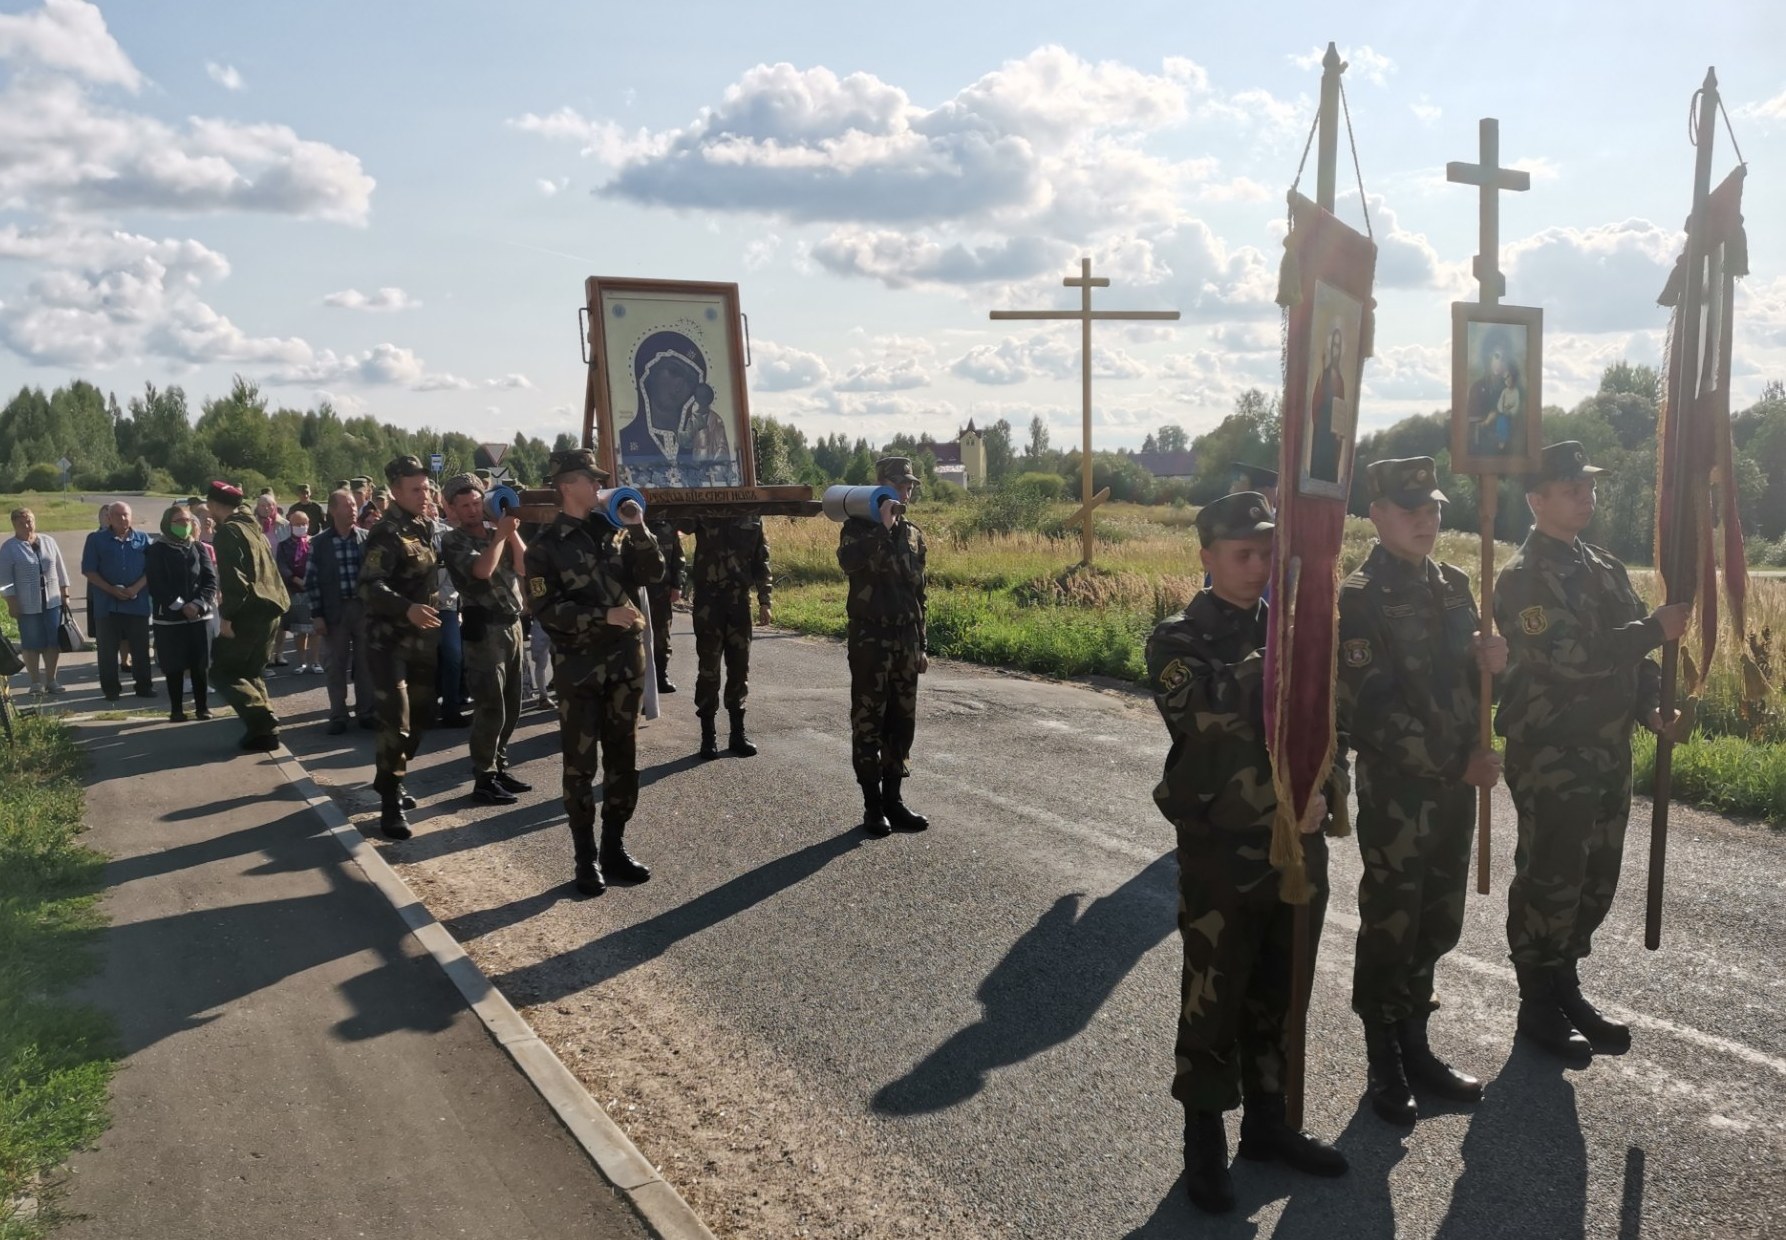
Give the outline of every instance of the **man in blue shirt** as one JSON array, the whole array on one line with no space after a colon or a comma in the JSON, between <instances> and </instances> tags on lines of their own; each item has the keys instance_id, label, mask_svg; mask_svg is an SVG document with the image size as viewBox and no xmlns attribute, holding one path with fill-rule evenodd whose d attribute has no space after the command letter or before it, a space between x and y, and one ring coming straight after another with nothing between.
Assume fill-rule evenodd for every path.
<instances>
[{"instance_id":1,"label":"man in blue shirt","mask_svg":"<svg viewBox=\"0 0 1786 1240\"><path fill-rule=\"evenodd\" d=\"M150 621L152 602L147 592L146 551L151 542L147 535L133 528L133 515L128 502L113 503L107 516L107 530L89 539L83 554L82 569L95 603L99 673L102 691L107 701L116 702L121 693L118 659L121 645L129 643L137 697L156 697L150 651Z\"/></svg>"}]
</instances>

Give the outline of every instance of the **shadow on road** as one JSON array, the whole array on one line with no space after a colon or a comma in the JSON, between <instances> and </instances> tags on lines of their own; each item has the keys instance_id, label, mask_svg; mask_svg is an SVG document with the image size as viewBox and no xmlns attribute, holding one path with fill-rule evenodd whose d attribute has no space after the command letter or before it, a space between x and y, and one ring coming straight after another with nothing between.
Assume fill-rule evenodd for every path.
<instances>
[{"instance_id":1,"label":"shadow on road","mask_svg":"<svg viewBox=\"0 0 1786 1240\"><path fill-rule=\"evenodd\" d=\"M888 1115L918 1115L943 1110L977 1095L992 1070L1020 1062L1078 1035L1142 956L1174 931L1177 896L1175 851L1169 851L1115 891L1080 909L1081 893L1063 896L1015 944L980 986L977 995L985 1009L981 1020L953 1035L903 1077L884 1086L872 1099L873 1110Z\"/></svg>"}]
</instances>

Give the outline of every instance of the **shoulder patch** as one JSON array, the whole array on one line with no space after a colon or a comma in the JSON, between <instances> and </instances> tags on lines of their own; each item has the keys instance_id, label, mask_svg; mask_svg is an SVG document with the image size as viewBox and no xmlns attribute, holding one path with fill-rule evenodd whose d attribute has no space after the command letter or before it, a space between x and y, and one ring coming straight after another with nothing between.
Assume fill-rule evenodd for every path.
<instances>
[{"instance_id":1,"label":"shoulder patch","mask_svg":"<svg viewBox=\"0 0 1786 1240\"><path fill-rule=\"evenodd\" d=\"M1543 606L1533 606L1520 611L1519 616L1522 632L1529 636L1536 636L1545 632L1548 627L1548 621Z\"/></svg>"},{"instance_id":2,"label":"shoulder patch","mask_svg":"<svg viewBox=\"0 0 1786 1240\"><path fill-rule=\"evenodd\" d=\"M531 576L529 580L529 588L531 596L535 598L543 598L546 593L546 582L542 576Z\"/></svg>"},{"instance_id":3,"label":"shoulder patch","mask_svg":"<svg viewBox=\"0 0 1786 1240\"><path fill-rule=\"evenodd\" d=\"M1174 658L1160 672L1159 681L1162 689L1168 692L1175 691L1187 683L1191 674L1182 659Z\"/></svg>"},{"instance_id":4,"label":"shoulder patch","mask_svg":"<svg viewBox=\"0 0 1786 1240\"><path fill-rule=\"evenodd\" d=\"M386 552L383 546L368 547L364 557L363 566L364 570L377 574L386 571Z\"/></svg>"},{"instance_id":5,"label":"shoulder patch","mask_svg":"<svg viewBox=\"0 0 1786 1240\"><path fill-rule=\"evenodd\" d=\"M1368 639L1348 639L1342 645L1342 659L1347 667L1360 668L1368 666L1372 660L1372 651Z\"/></svg>"}]
</instances>

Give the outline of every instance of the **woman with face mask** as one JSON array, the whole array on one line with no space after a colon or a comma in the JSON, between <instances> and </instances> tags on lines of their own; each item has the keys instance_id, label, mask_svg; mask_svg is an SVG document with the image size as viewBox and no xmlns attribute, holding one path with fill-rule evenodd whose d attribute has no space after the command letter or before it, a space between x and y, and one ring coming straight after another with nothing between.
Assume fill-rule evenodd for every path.
<instances>
[{"instance_id":1,"label":"woman with face mask","mask_svg":"<svg viewBox=\"0 0 1786 1240\"><path fill-rule=\"evenodd\" d=\"M207 679L211 642L210 621L218 600L217 578L212 559L197 541L197 525L188 505L174 504L161 519L161 541L150 546L145 554L147 589L152 601L151 623L157 660L167 680L171 722L184 722L183 688L185 679L190 677L195 719L209 719Z\"/></svg>"},{"instance_id":2,"label":"woman with face mask","mask_svg":"<svg viewBox=\"0 0 1786 1240\"><path fill-rule=\"evenodd\" d=\"M306 587L311 555L311 534L308 513L294 510L289 519L287 537L275 547L275 559L291 599L291 605L284 619L283 628L292 634L296 663L295 674L320 673L324 670L315 651L316 640L312 612Z\"/></svg>"}]
</instances>

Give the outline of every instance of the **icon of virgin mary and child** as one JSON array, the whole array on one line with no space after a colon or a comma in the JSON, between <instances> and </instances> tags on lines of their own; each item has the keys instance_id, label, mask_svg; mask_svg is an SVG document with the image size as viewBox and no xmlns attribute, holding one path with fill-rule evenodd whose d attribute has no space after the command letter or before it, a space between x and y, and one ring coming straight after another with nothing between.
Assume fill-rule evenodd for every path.
<instances>
[{"instance_id":1,"label":"icon of virgin mary and child","mask_svg":"<svg viewBox=\"0 0 1786 1240\"><path fill-rule=\"evenodd\" d=\"M635 486L684 487L741 486L740 468L728 438L725 418L713 408L715 393L707 381L707 363L699 347L683 332L662 329L647 335L634 352L633 372L637 402L637 415L620 433L618 454L622 481Z\"/></svg>"}]
</instances>

